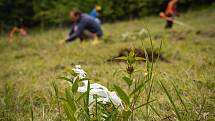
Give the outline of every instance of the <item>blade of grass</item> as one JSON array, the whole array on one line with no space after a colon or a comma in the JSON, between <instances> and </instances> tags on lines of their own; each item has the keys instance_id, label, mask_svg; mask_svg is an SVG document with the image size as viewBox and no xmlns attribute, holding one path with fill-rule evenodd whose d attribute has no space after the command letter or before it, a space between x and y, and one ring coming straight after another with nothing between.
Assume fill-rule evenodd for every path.
<instances>
[{"instance_id":1,"label":"blade of grass","mask_svg":"<svg viewBox=\"0 0 215 121\"><path fill-rule=\"evenodd\" d=\"M30 99L30 105L31 103L30 107L31 117L31 121L34 121L34 117L33 104L31 97Z\"/></svg>"},{"instance_id":2,"label":"blade of grass","mask_svg":"<svg viewBox=\"0 0 215 121\"><path fill-rule=\"evenodd\" d=\"M73 83L72 80L66 77L59 77L56 79L60 79Z\"/></svg>"},{"instance_id":3,"label":"blade of grass","mask_svg":"<svg viewBox=\"0 0 215 121\"><path fill-rule=\"evenodd\" d=\"M161 118L160 114L158 112L153 106L149 104L150 107L155 113L159 118Z\"/></svg>"},{"instance_id":4,"label":"blade of grass","mask_svg":"<svg viewBox=\"0 0 215 121\"><path fill-rule=\"evenodd\" d=\"M179 111L179 110L176 106L174 102L172 97L164 85L161 81L159 81L160 83L161 88L162 87L170 102L174 109L174 111L176 114L179 121L182 121L181 118Z\"/></svg>"},{"instance_id":5,"label":"blade of grass","mask_svg":"<svg viewBox=\"0 0 215 121\"><path fill-rule=\"evenodd\" d=\"M181 96L180 95L178 90L176 86L172 83L173 86L178 97L179 98L181 103L185 109L186 113L188 113L187 107L186 106Z\"/></svg>"},{"instance_id":6,"label":"blade of grass","mask_svg":"<svg viewBox=\"0 0 215 121\"><path fill-rule=\"evenodd\" d=\"M82 94L81 94L76 101L77 102L79 102L85 95L86 97L87 92L86 92Z\"/></svg>"},{"instance_id":7,"label":"blade of grass","mask_svg":"<svg viewBox=\"0 0 215 121\"><path fill-rule=\"evenodd\" d=\"M161 41L158 52L158 56L156 60L157 63L158 61L159 60L162 47L163 43L163 40L161 40Z\"/></svg>"},{"instance_id":8,"label":"blade of grass","mask_svg":"<svg viewBox=\"0 0 215 121\"><path fill-rule=\"evenodd\" d=\"M54 89L55 94L57 102L58 115L61 120L61 109L59 99L59 94L58 96L59 92L58 88L55 82L53 80L52 85Z\"/></svg>"},{"instance_id":9,"label":"blade of grass","mask_svg":"<svg viewBox=\"0 0 215 121\"><path fill-rule=\"evenodd\" d=\"M84 108L87 115L88 118L90 116L89 111L89 103L90 89L90 82L88 81L87 89L85 99Z\"/></svg>"},{"instance_id":10,"label":"blade of grass","mask_svg":"<svg viewBox=\"0 0 215 121\"><path fill-rule=\"evenodd\" d=\"M31 121L34 121L34 114L32 106L31 109Z\"/></svg>"},{"instance_id":11,"label":"blade of grass","mask_svg":"<svg viewBox=\"0 0 215 121\"><path fill-rule=\"evenodd\" d=\"M77 121L77 120L74 115L74 113L67 102L64 103L64 108L67 118L71 121Z\"/></svg>"},{"instance_id":12,"label":"blade of grass","mask_svg":"<svg viewBox=\"0 0 215 121\"><path fill-rule=\"evenodd\" d=\"M151 82L149 86L150 86L148 91L147 100L145 101L149 102L151 95L153 85L153 81L154 82L152 78L154 77L148 77L150 78L150 82ZM149 114L149 108L147 107L149 107L147 103L146 107L147 115Z\"/></svg>"},{"instance_id":13,"label":"blade of grass","mask_svg":"<svg viewBox=\"0 0 215 121\"><path fill-rule=\"evenodd\" d=\"M138 109L146 105L150 104L150 103L155 101L156 100L151 100L153 101L150 101L141 105L134 108L134 110Z\"/></svg>"},{"instance_id":14,"label":"blade of grass","mask_svg":"<svg viewBox=\"0 0 215 121\"><path fill-rule=\"evenodd\" d=\"M76 112L77 107L76 106L75 101L73 96L71 96L71 94L69 93L71 93L69 89L66 89L66 93L65 91L66 95L67 102L73 112Z\"/></svg>"}]
</instances>

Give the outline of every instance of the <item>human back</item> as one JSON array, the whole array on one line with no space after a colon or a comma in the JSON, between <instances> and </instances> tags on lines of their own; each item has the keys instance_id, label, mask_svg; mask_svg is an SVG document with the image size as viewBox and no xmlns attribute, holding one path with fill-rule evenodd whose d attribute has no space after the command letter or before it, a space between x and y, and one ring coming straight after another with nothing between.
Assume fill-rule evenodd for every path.
<instances>
[{"instance_id":1,"label":"human back","mask_svg":"<svg viewBox=\"0 0 215 121\"><path fill-rule=\"evenodd\" d=\"M81 14L81 16L80 20L78 24L84 24L86 29L93 33L97 33L98 36L102 36L103 34L102 29L101 31L100 23L99 25L97 21L96 23L96 20L91 16L87 14Z\"/></svg>"},{"instance_id":2,"label":"human back","mask_svg":"<svg viewBox=\"0 0 215 121\"><path fill-rule=\"evenodd\" d=\"M178 0L170 0L170 1L167 6L165 13L168 15L173 15L176 11L176 4Z\"/></svg>"}]
</instances>

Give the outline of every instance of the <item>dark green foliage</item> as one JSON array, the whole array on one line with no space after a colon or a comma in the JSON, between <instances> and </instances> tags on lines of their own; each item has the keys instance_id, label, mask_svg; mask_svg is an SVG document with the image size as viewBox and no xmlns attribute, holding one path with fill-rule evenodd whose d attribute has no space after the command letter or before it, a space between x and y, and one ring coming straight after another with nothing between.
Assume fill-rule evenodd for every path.
<instances>
[{"instance_id":1,"label":"dark green foliage","mask_svg":"<svg viewBox=\"0 0 215 121\"><path fill-rule=\"evenodd\" d=\"M16 1L12 0L0 0L0 25L2 29L5 29L10 26L17 25L21 25L25 23L27 27L28 26L30 26L37 21L33 19L35 14L34 10L33 9L33 4L27 0L20 0Z\"/></svg>"},{"instance_id":2,"label":"dark green foliage","mask_svg":"<svg viewBox=\"0 0 215 121\"><path fill-rule=\"evenodd\" d=\"M39 24L44 25L59 25L69 22L68 13L73 8L78 8L82 11L86 13L90 13L93 8L95 4L100 4L102 7L101 18L105 21L111 21L115 20L132 18L141 17L148 15L157 15L160 11L164 11L168 0L110 0L54 0L15 0L17 1L11 0L0 0L0 24L1 28L5 28L16 25L21 24L29 27L31 26L35 26ZM212 0L180 0L178 4L180 12L186 10L199 6L210 4L214 1Z\"/></svg>"}]
</instances>

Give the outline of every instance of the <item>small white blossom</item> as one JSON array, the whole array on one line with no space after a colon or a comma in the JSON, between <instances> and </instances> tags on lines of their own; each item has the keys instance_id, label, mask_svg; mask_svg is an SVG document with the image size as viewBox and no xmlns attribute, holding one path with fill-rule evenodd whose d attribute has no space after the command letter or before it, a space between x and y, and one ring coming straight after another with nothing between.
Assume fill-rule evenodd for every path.
<instances>
[{"instance_id":1,"label":"small white blossom","mask_svg":"<svg viewBox=\"0 0 215 121\"><path fill-rule=\"evenodd\" d=\"M83 69L82 70L80 65L76 65L75 68L71 69L77 74L78 74L79 78L81 79L86 78L86 73Z\"/></svg>"}]
</instances>

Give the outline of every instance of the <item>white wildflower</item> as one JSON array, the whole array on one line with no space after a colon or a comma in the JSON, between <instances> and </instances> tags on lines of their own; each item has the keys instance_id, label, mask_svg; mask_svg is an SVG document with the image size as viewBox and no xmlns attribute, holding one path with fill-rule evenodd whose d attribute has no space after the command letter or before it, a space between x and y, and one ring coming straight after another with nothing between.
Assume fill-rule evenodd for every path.
<instances>
[{"instance_id":1,"label":"white wildflower","mask_svg":"<svg viewBox=\"0 0 215 121\"><path fill-rule=\"evenodd\" d=\"M122 104L121 99L117 96L116 92L112 92L110 91L105 87L97 83L92 83L94 84L90 84L90 95L97 95L98 97L97 101L102 103L104 104L111 103L111 101L114 105L118 106L122 106ZM82 92L86 92L87 90L87 84L89 84L85 82L87 81L83 81L83 86L78 88L78 91L84 93ZM89 102L92 102L96 100L94 99L92 99L94 100Z\"/></svg>"},{"instance_id":2,"label":"white wildflower","mask_svg":"<svg viewBox=\"0 0 215 121\"><path fill-rule=\"evenodd\" d=\"M96 100L92 97L95 95L97 95L97 102L104 103L102 104L112 103L117 106L121 106L123 107L121 99L117 96L116 92L112 92L110 91L105 87L97 83L94 83L90 84L90 93L89 91L90 97L89 102L90 104ZM83 69L82 70L80 65L76 65L78 66L74 66L76 67L72 69L77 75L78 73L79 78L84 79L82 78L86 78L86 73ZM82 81L83 85L84 86L78 87L78 92L79 92L83 93L87 91L87 87L89 80L84 80Z\"/></svg>"},{"instance_id":3,"label":"white wildflower","mask_svg":"<svg viewBox=\"0 0 215 121\"><path fill-rule=\"evenodd\" d=\"M86 73L83 69L82 70L80 65L76 65L75 68L71 69L77 74L78 74L79 78L81 79L86 78Z\"/></svg>"}]
</instances>

